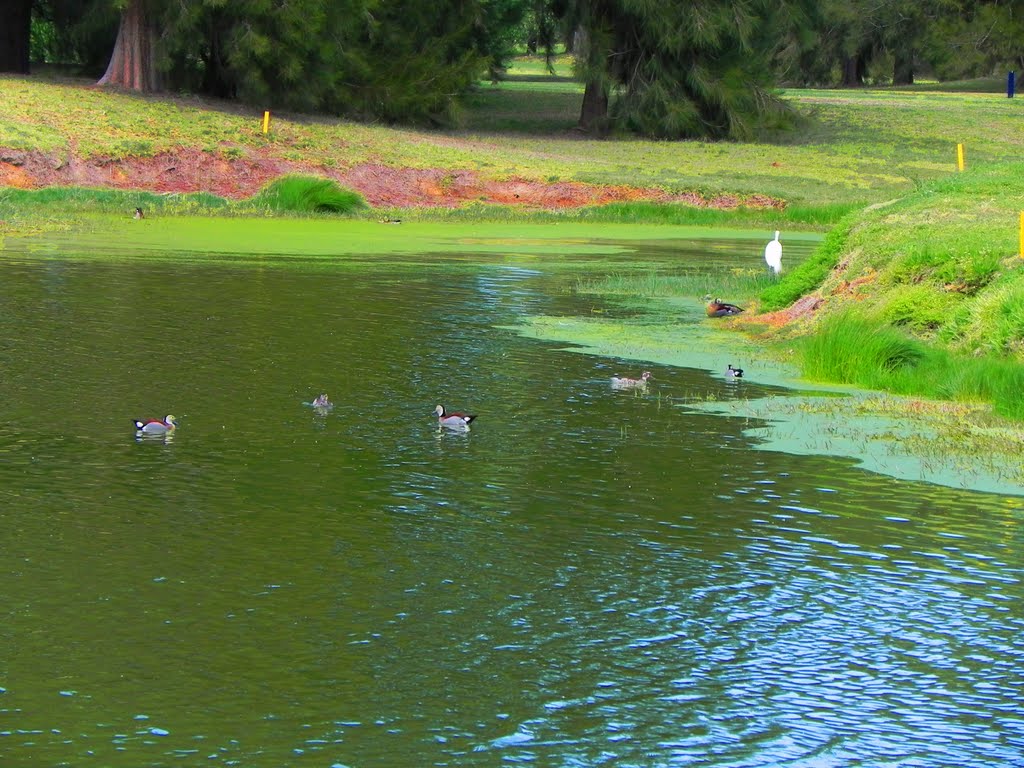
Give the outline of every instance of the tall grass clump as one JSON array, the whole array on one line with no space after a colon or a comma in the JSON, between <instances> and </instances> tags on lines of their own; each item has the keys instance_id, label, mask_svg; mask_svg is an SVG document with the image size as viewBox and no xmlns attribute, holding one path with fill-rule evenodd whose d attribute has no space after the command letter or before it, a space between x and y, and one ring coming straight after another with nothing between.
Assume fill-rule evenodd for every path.
<instances>
[{"instance_id":1,"label":"tall grass clump","mask_svg":"<svg viewBox=\"0 0 1024 768\"><path fill-rule=\"evenodd\" d=\"M849 310L844 310L827 319L806 342L803 349L803 367L806 377L817 380L852 384L873 389L891 389L895 381L924 357L925 347L894 329L860 316Z\"/></svg>"},{"instance_id":2,"label":"tall grass clump","mask_svg":"<svg viewBox=\"0 0 1024 768\"><path fill-rule=\"evenodd\" d=\"M942 330L943 340L960 350L974 354L991 354L1024 356L1024 274L1019 270L1015 270L994 283L972 301L964 304L954 313Z\"/></svg>"},{"instance_id":3,"label":"tall grass clump","mask_svg":"<svg viewBox=\"0 0 1024 768\"><path fill-rule=\"evenodd\" d=\"M362 210L368 207L364 199L359 193L342 187L333 180L319 177L298 175L286 175L275 180L264 187L251 201L255 206L277 212L302 213L326 213L349 214Z\"/></svg>"},{"instance_id":4,"label":"tall grass clump","mask_svg":"<svg viewBox=\"0 0 1024 768\"><path fill-rule=\"evenodd\" d=\"M962 402L988 402L997 414L1014 420L1024 420L1024 364L998 355L972 356L958 355L946 349L927 346L876 320L871 320L847 308L824 321L817 332L806 340L803 347L803 373L810 379L848 384L902 394Z\"/></svg>"}]
</instances>

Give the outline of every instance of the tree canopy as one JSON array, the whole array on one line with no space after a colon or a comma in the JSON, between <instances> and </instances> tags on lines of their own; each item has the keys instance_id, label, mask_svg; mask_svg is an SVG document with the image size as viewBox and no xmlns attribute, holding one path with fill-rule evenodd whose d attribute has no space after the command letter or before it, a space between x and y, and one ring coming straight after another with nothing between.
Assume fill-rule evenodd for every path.
<instances>
[{"instance_id":1,"label":"tree canopy","mask_svg":"<svg viewBox=\"0 0 1024 768\"><path fill-rule=\"evenodd\" d=\"M426 124L449 122L460 98L485 77L497 80L514 50L571 50L575 57L577 77L585 84L579 128L597 134L616 129L658 137L750 138L785 111L775 95L777 84L860 86L869 80L909 84L922 69L943 79L975 76L1024 65L1024 0L697 0L374 0L10 0L0 6L0 71L27 72L30 49L36 59L76 63L103 82L139 90L167 89L234 99L268 108L319 111L365 119Z\"/></svg>"}]
</instances>

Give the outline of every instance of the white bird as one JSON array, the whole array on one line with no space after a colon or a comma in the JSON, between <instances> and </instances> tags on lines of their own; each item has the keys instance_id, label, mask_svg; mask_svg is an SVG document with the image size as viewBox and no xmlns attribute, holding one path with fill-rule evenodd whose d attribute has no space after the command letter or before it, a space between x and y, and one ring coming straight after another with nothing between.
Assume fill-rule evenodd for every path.
<instances>
[{"instance_id":1,"label":"white bird","mask_svg":"<svg viewBox=\"0 0 1024 768\"><path fill-rule=\"evenodd\" d=\"M781 272L782 264L782 246L779 240L780 231L775 231L775 238L766 245L764 253L765 260L769 268L777 275Z\"/></svg>"}]
</instances>

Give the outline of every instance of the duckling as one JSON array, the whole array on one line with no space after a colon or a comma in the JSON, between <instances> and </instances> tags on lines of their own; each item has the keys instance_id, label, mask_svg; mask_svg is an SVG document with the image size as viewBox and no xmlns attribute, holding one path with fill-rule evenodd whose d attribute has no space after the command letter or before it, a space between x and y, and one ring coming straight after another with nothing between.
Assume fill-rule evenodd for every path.
<instances>
[{"instance_id":1,"label":"duckling","mask_svg":"<svg viewBox=\"0 0 1024 768\"><path fill-rule=\"evenodd\" d=\"M439 404L435 407L435 412L438 418L439 426L464 430L469 428L469 424L478 417L477 416L460 412L454 412L448 413L443 406Z\"/></svg>"},{"instance_id":2,"label":"duckling","mask_svg":"<svg viewBox=\"0 0 1024 768\"><path fill-rule=\"evenodd\" d=\"M644 371L639 379L624 377L612 377L611 382L612 389L639 389L646 388L648 381L653 377L649 371Z\"/></svg>"},{"instance_id":3,"label":"duckling","mask_svg":"<svg viewBox=\"0 0 1024 768\"><path fill-rule=\"evenodd\" d=\"M137 432L146 435L165 435L174 431L177 425L175 416L171 415L167 415L161 420L149 420L145 421L139 420L132 420Z\"/></svg>"},{"instance_id":4,"label":"duckling","mask_svg":"<svg viewBox=\"0 0 1024 768\"><path fill-rule=\"evenodd\" d=\"M730 364L729 364L725 373L726 379L738 379L743 377L743 369L735 368Z\"/></svg>"},{"instance_id":5,"label":"duckling","mask_svg":"<svg viewBox=\"0 0 1024 768\"><path fill-rule=\"evenodd\" d=\"M710 317L720 317L734 315L744 312L744 309L733 304L723 302L718 298L714 298L707 306L707 315Z\"/></svg>"}]
</instances>

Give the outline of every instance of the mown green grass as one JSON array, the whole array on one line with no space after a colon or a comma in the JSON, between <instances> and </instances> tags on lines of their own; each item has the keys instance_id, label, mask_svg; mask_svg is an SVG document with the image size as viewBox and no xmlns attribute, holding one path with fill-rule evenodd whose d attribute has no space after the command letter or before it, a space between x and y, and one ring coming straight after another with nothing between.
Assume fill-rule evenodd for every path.
<instances>
[{"instance_id":1,"label":"mown green grass","mask_svg":"<svg viewBox=\"0 0 1024 768\"><path fill-rule=\"evenodd\" d=\"M133 155L149 156L189 148L240 158L255 155L306 163L310 172L325 176L364 163L406 167L472 170L487 178L557 179L658 188L672 193L697 192L710 196L768 194L795 206L862 205L904 195L926 180L940 178L954 169L956 143L966 144L968 164L1009 160L1020 154L1019 102L994 94L925 92L786 90L783 95L801 117L797 131L767 136L759 143L664 142L638 139L594 140L571 129L580 106L579 84L543 74L535 60L531 71L496 86L485 85L463 105L464 128L444 131L417 131L293 114L273 114L270 135L262 135L262 110L185 97L148 97L97 89L85 81L54 82L30 77L0 76L0 158L6 150L40 150L59 160L72 156L115 159ZM521 131L503 131L502 125L518 120Z\"/></svg>"}]
</instances>

